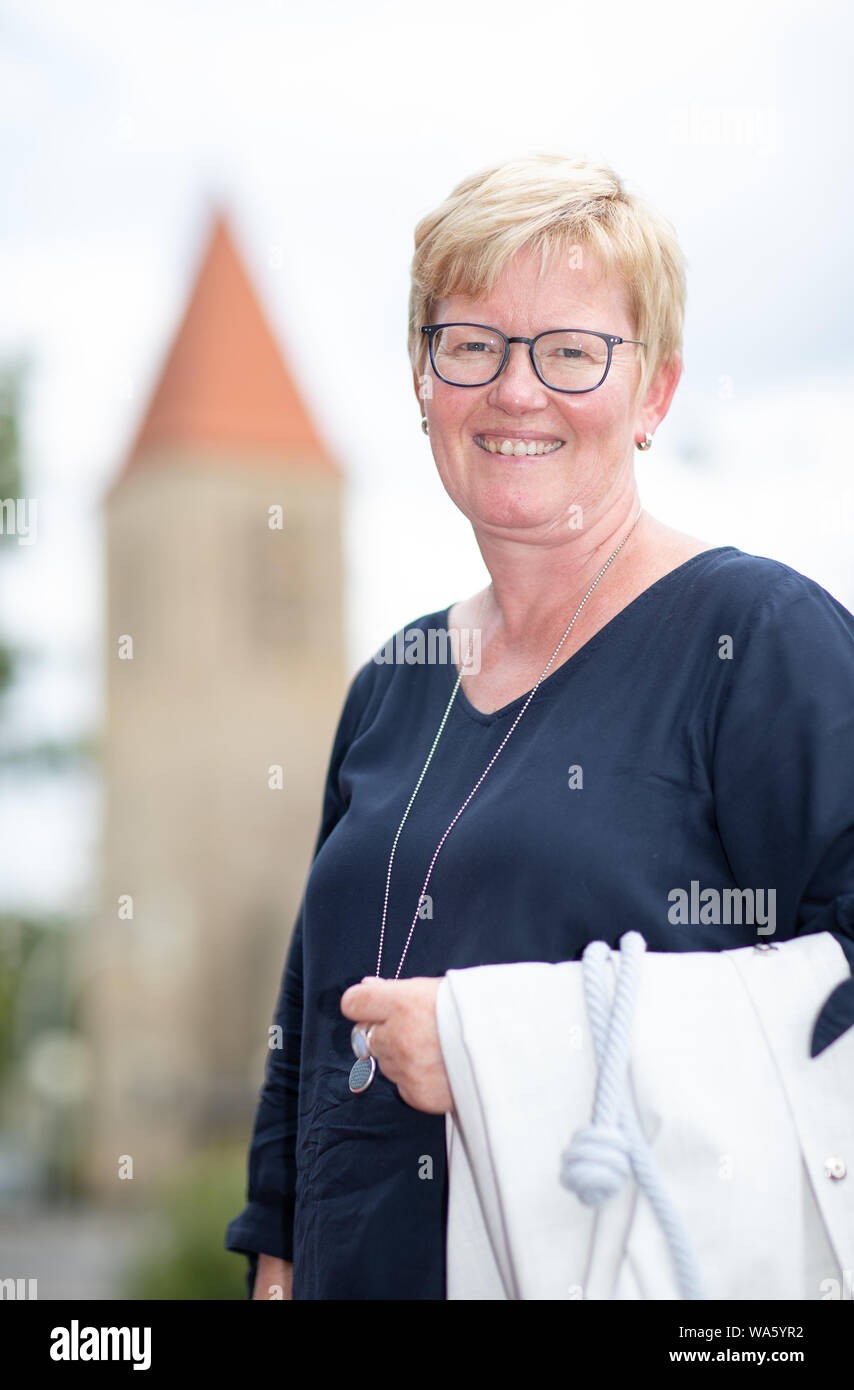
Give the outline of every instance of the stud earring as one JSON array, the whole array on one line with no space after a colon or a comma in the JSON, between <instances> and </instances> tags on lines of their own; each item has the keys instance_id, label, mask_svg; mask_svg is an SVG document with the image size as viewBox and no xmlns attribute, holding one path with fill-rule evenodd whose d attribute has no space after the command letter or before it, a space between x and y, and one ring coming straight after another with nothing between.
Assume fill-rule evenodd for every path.
<instances>
[{"instance_id":1,"label":"stud earring","mask_svg":"<svg viewBox=\"0 0 854 1390\"><path fill-rule=\"evenodd\" d=\"M640 450L647 450L651 447L653 440L652 435L646 431L644 441L636 441L636 447Z\"/></svg>"},{"instance_id":2,"label":"stud earring","mask_svg":"<svg viewBox=\"0 0 854 1390\"><path fill-rule=\"evenodd\" d=\"M426 416L423 416L421 420L421 426L422 430L425 435L429 435L429 425Z\"/></svg>"}]
</instances>

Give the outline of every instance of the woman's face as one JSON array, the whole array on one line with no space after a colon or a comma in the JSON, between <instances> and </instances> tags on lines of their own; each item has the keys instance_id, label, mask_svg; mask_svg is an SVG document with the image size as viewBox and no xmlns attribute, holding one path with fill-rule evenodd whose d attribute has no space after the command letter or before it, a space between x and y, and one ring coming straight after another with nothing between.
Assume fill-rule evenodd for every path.
<instances>
[{"instance_id":1,"label":"woman's face","mask_svg":"<svg viewBox=\"0 0 854 1390\"><path fill-rule=\"evenodd\" d=\"M429 436L441 480L450 497L476 528L491 532L524 534L527 539L564 534L568 522L578 529L578 507L593 513L633 484L634 443L665 411L643 414L643 402L634 399L640 378L642 348L624 344L614 347L610 370L603 384L593 391L572 396L545 387L534 373L526 344L511 344L509 360L496 380L481 387L457 387L441 381L426 363L433 395L421 402L429 423ZM548 260L545 273L539 274L539 256L524 247L508 264L493 290L481 299L456 294L438 303L433 322L470 322L499 329L507 336L531 336L555 328L587 329L636 338L622 283L614 275L603 276L592 254L584 250L579 267L570 268L565 257ZM478 440L543 441L560 444L550 453L516 455L488 451Z\"/></svg>"}]
</instances>

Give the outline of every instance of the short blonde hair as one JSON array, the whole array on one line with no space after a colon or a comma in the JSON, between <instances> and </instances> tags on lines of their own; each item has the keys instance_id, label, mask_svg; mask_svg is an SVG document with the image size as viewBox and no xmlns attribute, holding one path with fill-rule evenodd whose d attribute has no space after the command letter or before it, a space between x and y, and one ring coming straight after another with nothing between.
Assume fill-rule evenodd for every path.
<instances>
[{"instance_id":1,"label":"short blonde hair","mask_svg":"<svg viewBox=\"0 0 854 1390\"><path fill-rule=\"evenodd\" d=\"M642 353L638 397L644 393L660 366L681 353L685 297L685 262L672 225L637 195L627 191L613 169L585 158L542 154L503 162L465 178L443 202L417 223L409 305L409 356L419 380L425 370L426 338L419 330L422 323L431 322L438 302L454 293L475 296L490 292L506 263L522 246L541 251L541 265L551 252L566 253L569 264L578 264L579 248L591 248L606 271L615 270L625 283L635 337L648 344Z\"/></svg>"}]
</instances>

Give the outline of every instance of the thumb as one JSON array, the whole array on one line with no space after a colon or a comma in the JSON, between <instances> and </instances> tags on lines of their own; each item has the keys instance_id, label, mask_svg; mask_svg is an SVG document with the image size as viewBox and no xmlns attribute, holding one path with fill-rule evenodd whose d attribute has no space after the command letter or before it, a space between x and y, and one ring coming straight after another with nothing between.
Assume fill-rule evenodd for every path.
<instances>
[{"instance_id":1,"label":"thumb","mask_svg":"<svg viewBox=\"0 0 854 1390\"><path fill-rule=\"evenodd\" d=\"M392 980L384 980L366 976L363 981L348 988L341 997L341 1012L345 1017L354 1021L365 1020L376 1022L382 1022L386 1020L394 1004L401 982Z\"/></svg>"}]
</instances>

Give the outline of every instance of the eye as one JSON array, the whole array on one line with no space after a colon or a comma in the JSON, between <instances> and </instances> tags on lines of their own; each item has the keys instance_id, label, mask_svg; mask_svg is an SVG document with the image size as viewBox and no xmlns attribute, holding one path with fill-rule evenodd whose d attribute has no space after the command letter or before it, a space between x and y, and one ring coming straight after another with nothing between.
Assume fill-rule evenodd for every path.
<instances>
[{"instance_id":1,"label":"eye","mask_svg":"<svg viewBox=\"0 0 854 1390\"><path fill-rule=\"evenodd\" d=\"M503 350L503 342L485 330L481 331L464 325L453 325L438 332L434 344L434 350L444 356L459 360L468 357L501 354Z\"/></svg>"},{"instance_id":2,"label":"eye","mask_svg":"<svg viewBox=\"0 0 854 1390\"><path fill-rule=\"evenodd\" d=\"M441 344L442 351L458 357L469 355L482 355L494 353L500 350L498 342L494 339L484 337L480 338L474 337L446 338Z\"/></svg>"}]
</instances>

